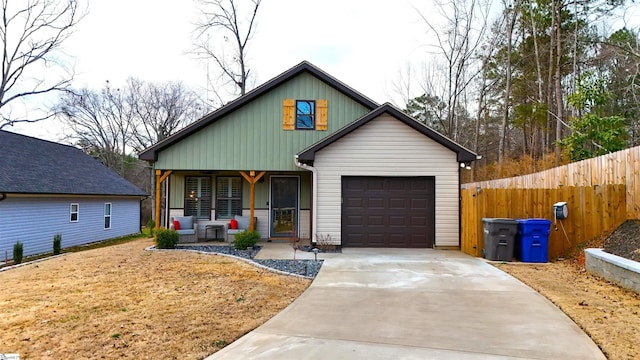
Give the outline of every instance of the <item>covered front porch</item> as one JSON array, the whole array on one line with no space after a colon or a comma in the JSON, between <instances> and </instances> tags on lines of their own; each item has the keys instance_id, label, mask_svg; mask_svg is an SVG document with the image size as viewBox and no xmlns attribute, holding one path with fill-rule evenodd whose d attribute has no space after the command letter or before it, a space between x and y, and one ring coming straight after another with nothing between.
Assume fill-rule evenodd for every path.
<instances>
[{"instance_id":1,"label":"covered front porch","mask_svg":"<svg viewBox=\"0 0 640 360\"><path fill-rule=\"evenodd\" d=\"M197 221L196 230L196 238L198 242L216 239L226 240L226 230L231 219L236 215L248 216L250 220L249 229L256 229L264 240L286 240L294 238L311 239L312 175L307 171L208 170L164 170L156 169L156 219L162 219L156 223L156 227L168 227L170 218L181 216L194 216ZM216 232L216 226L222 229L224 239L220 239L220 231Z\"/></svg>"}]
</instances>

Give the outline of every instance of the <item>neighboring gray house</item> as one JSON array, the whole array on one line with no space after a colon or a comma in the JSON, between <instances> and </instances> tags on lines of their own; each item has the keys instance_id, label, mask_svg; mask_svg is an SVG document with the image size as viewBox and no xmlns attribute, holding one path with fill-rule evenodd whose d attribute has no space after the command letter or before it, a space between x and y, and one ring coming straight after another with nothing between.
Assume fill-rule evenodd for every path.
<instances>
[{"instance_id":1,"label":"neighboring gray house","mask_svg":"<svg viewBox=\"0 0 640 360\"><path fill-rule=\"evenodd\" d=\"M0 130L0 259L12 258L13 246L18 240L24 244L24 256L52 252L53 235L61 234L63 248L124 236L140 232L140 202L146 195L143 191L77 148Z\"/></svg>"},{"instance_id":2,"label":"neighboring gray house","mask_svg":"<svg viewBox=\"0 0 640 360\"><path fill-rule=\"evenodd\" d=\"M164 216L156 215L158 219L189 215L197 217L201 239L208 224L224 225L232 216L247 215L257 217L257 229L265 239L309 238L340 246L361 247L458 247L460 243L460 170L476 159L476 154L420 123L390 104L378 104L308 62L303 62L140 153L140 158L151 163L156 171L156 191L160 191L160 183L168 183ZM157 211L163 207L157 202ZM167 226L166 220L158 223Z\"/></svg>"}]
</instances>

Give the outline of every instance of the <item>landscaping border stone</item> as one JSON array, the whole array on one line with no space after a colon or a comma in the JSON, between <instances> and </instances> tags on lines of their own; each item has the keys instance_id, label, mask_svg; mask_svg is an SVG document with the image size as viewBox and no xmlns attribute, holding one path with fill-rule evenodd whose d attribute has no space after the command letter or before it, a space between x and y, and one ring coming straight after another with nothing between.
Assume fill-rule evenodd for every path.
<instances>
[{"instance_id":1,"label":"landscaping border stone","mask_svg":"<svg viewBox=\"0 0 640 360\"><path fill-rule=\"evenodd\" d=\"M609 281L613 282L623 287L634 291L640 294L640 263L635 261L631 260L612 254L606 252L602 249L595 248L585 249L585 267L588 272L598 275Z\"/></svg>"}]
</instances>

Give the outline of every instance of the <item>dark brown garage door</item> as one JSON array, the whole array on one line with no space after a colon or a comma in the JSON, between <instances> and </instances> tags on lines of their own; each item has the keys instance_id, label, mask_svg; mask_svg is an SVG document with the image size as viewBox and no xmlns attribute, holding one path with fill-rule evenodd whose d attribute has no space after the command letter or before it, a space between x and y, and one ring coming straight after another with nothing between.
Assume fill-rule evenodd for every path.
<instances>
[{"instance_id":1,"label":"dark brown garage door","mask_svg":"<svg viewBox=\"0 0 640 360\"><path fill-rule=\"evenodd\" d=\"M342 177L342 245L354 247L433 247L435 235L435 179L431 177Z\"/></svg>"}]
</instances>

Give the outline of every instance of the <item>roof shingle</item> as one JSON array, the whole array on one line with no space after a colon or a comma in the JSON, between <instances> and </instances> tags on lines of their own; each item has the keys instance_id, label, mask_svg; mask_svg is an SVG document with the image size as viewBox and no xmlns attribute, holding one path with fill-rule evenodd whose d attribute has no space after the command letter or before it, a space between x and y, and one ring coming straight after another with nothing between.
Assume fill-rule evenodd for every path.
<instances>
[{"instance_id":1,"label":"roof shingle","mask_svg":"<svg viewBox=\"0 0 640 360\"><path fill-rule=\"evenodd\" d=\"M0 131L0 193L43 194L102 195L146 196L143 191L79 149L69 146L26 136L5 131Z\"/></svg>"}]
</instances>

